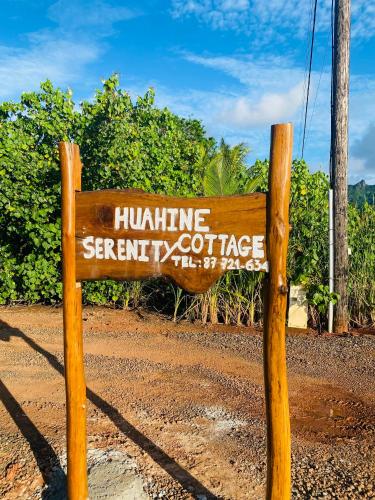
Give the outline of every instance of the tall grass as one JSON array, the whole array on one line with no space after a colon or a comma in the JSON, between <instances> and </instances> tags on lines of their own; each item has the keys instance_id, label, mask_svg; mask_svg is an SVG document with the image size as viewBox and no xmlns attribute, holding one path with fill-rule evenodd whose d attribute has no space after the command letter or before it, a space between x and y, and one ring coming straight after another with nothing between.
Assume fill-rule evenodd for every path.
<instances>
[{"instance_id":1,"label":"tall grass","mask_svg":"<svg viewBox=\"0 0 375 500\"><path fill-rule=\"evenodd\" d=\"M351 251L349 258L349 306L350 316L352 323L358 326L371 326L375 325L375 208L366 203L361 210L351 206L349 208L349 247Z\"/></svg>"},{"instance_id":2,"label":"tall grass","mask_svg":"<svg viewBox=\"0 0 375 500\"><path fill-rule=\"evenodd\" d=\"M190 295L185 293L178 287L172 284L170 286L174 302L171 306L171 314L174 321L185 319L192 321L199 321L204 324L208 323L215 324L219 323L239 325L253 325L261 321L262 307L262 282L264 276L260 273L251 273L243 271L232 271L222 276L206 293L195 295Z\"/></svg>"}]
</instances>

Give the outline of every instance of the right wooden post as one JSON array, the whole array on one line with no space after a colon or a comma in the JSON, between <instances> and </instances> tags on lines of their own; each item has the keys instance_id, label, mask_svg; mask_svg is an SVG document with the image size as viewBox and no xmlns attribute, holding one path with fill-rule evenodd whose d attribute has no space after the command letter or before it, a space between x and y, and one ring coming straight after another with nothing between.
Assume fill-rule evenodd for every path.
<instances>
[{"instance_id":1,"label":"right wooden post","mask_svg":"<svg viewBox=\"0 0 375 500\"><path fill-rule=\"evenodd\" d=\"M266 241L269 264L269 274L266 280L264 326L264 372L267 427L267 483L266 498L274 500L289 500L291 493L291 445L287 379L285 335L286 331L287 285L286 271L289 230L289 210L293 133L292 124L278 124L271 127L271 142L269 180L267 207L267 220Z\"/></svg>"}]
</instances>

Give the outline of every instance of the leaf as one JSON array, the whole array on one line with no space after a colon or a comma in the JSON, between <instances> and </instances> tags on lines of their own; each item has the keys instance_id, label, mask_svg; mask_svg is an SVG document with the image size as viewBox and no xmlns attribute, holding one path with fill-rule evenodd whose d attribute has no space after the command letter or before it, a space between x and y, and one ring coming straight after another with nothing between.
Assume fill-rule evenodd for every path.
<instances>
[{"instance_id":1,"label":"leaf","mask_svg":"<svg viewBox=\"0 0 375 500\"><path fill-rule=\"evenodd\" d=\"M240 174L247 169L244 162L248 150L243 143L239 144L231 148L222 140L219 151L209 160L205 166L203 181L204 194L207 196L222 196L235 194L241 192L247 192L240 188Z\"/></svg>"}]
</instances>

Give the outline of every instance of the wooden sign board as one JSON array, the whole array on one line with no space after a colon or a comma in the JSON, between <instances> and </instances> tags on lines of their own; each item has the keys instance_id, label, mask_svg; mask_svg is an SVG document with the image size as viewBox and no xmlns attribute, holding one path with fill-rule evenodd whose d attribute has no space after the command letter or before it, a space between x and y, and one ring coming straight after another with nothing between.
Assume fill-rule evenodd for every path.
<instances>
[{"instance_id":1,"label":"wooden sign board","mask_svg":"<svg viewBox=\"0 0 375 500\"><path fill-rule=\"evenodd\" d=\"M240 269L252 271L268 271L265 243L266 221L266 195L262 193L228 197L224 200L220 197L183 199L144 193L137 191L106 190L94 192L76 193L76 246L77 280L91 280L106 279L131 280L162 276L168 277L185 290L195 293L205 292L225 271Z\"/></svg>"},{"instance_id":2,"label":"wooden sign board","mask_svg":"<svg viewBox=\"0 0 375 500\"><path fill-rule=\"evenodd\" d=\"M67 416L67 488L69 500L83 500L87 498L86 433L86 390L83 358L81 281L102 279L135 280L163 276L168 278L187 291L197 293L205 292L223 273L233 270L268 271L265 290L264 325L264 370L267 430L267 499L286 500L290 498L290 431L286 369L285 332L287 297L286 267L289 225L288 219L292 144L292 124L272 125L269 182L269 192L238 196L184 199L150 194L137 190L105 190L93 192L81 192L81 163L78 145L60 143L62 183L62 221L64 352Z\"/></svg>"}]
</instances>

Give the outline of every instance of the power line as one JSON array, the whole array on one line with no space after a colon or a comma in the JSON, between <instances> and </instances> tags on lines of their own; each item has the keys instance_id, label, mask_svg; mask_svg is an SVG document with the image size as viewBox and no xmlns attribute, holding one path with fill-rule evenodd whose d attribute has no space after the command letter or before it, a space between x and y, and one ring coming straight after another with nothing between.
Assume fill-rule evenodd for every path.
<instances>
[{"instance_id":1,"label":"power line","mask_svg":"<svg viewBox=\"0 0 375 500\"><path fill-rule=\"evenodd\" d=\"M314 101L310 118L308 125L306 129L306 143L308 139L311 131L311 127L316 107L319 91L323 74L325 71L327 64L327 49L324 53L322 65L320 73L317 87L315 95Z\"/></svg>"},{"instance_id":2,"label":"power line","mask_svg":"<svg viewBox=\"0 0 375 500\"><path fill-rule=\"evenodd\" d=\"M303 89L302 101L301 104L305 103L305 99L307 87L307 81L309 60L310 44L311 34L312 30L313 10L313 4L314 0L311 0L310 4L309 15L307 26L306 47L306 53L304 66ZM304 118L304 107L301 105L300 121L298 143L298 149L300 149L302 141L302 126Z\"/></svg>"},{"instance_id":3,"label":"power line","mask_svg":"<svg viewBox=\"0 0 375 500\"><path fill-rule=\"evenodd\" d=\"M314 5L313 24L311 42L310 54L309 67L308 81L307 88L306 102L305 111L304 125L302 145L302 152L301 156L303 159L306 134L307 119L307 115L309 100L310 87L311 79L311 74L313 54L315 34L316 18L317 4L317 0L315 0Z\"/></svg>"}]
</instances>

